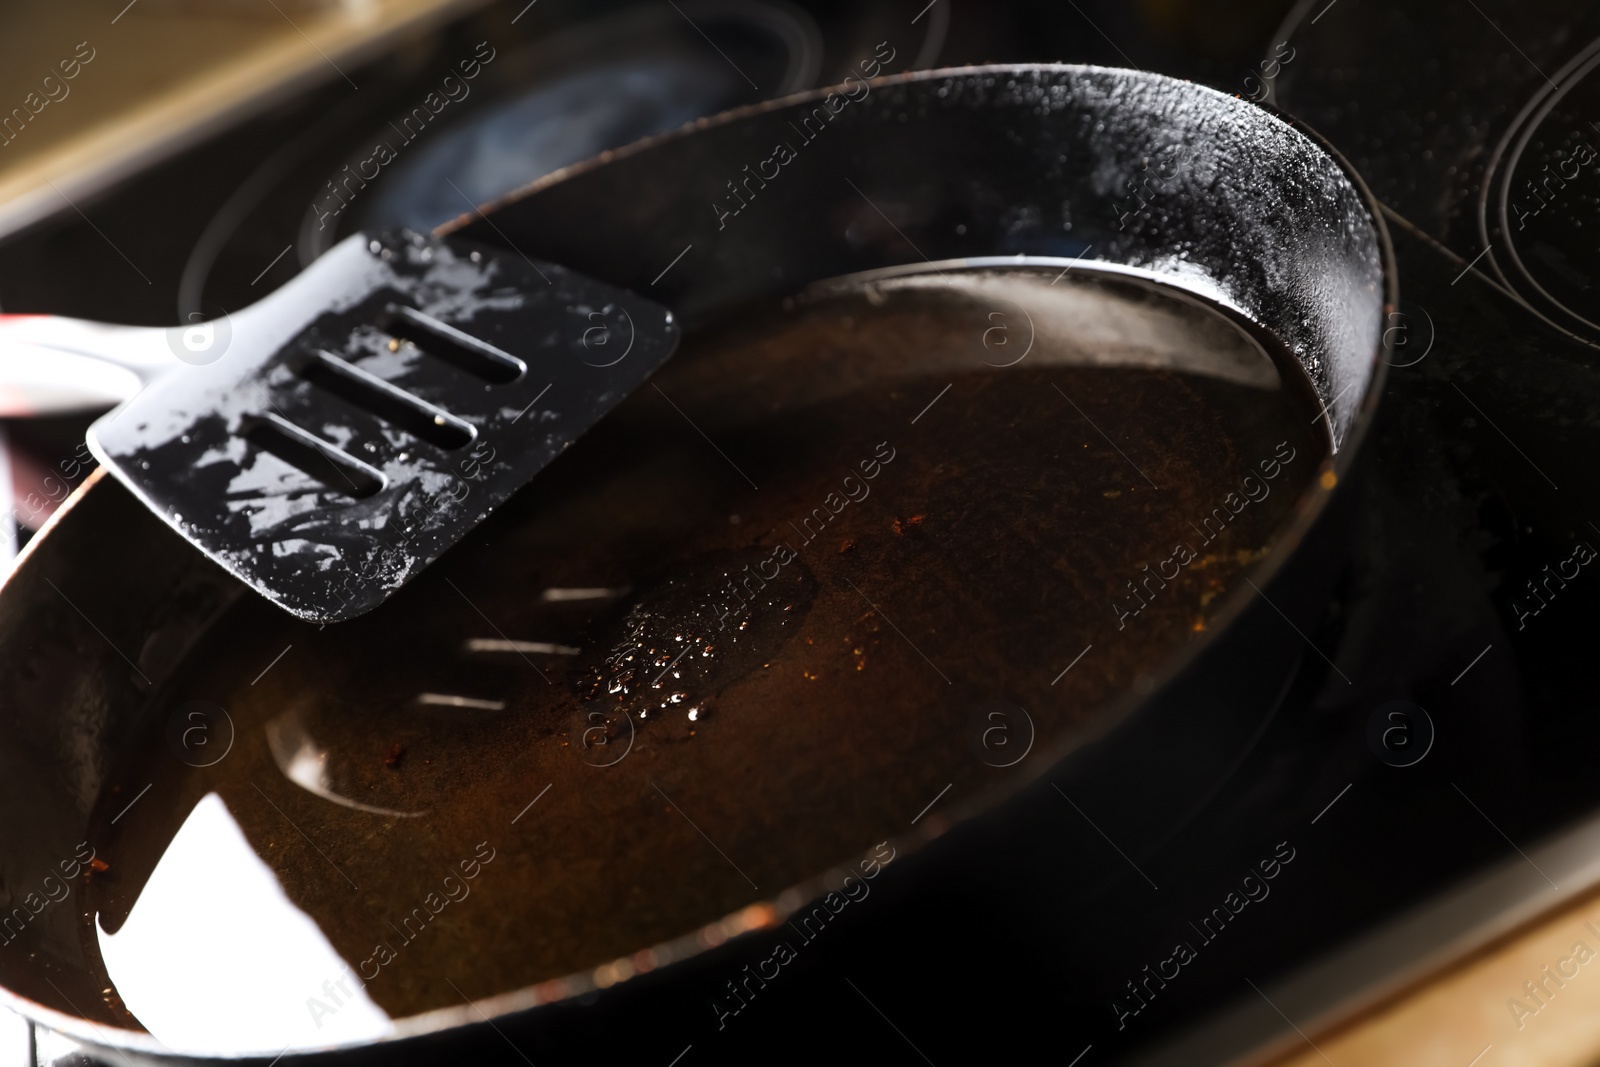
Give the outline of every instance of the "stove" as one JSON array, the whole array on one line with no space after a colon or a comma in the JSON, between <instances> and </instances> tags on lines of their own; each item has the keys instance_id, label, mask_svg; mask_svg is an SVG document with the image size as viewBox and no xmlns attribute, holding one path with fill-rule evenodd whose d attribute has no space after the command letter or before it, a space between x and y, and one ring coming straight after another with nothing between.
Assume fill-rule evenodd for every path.
<instances>
[{"instance_id":1,"label":"stove","mask_svg":"<svg viewBox=\"0 0 1600 1067\"><path fill-rule=\"evenodd\" d=\"M1547 0L1237 2L1225 14L1200 3L782 3L582 4L548 0L474 10L349 72L361 92L333 77L116 183L93 201L6 235L0 260L0 306L162 326L241 307L359 227L437 225L514 184L707 113L835 80L879 41L892 40L911 68L985 61L1087 61L1181 75L1283 110L1329 139L1381 200L1397 253L1403 303L1389 318L1396 346L1349 559L1287 687L1225 776L1188 818L1148 841L1107 837L1095 812L1064 809L1054 834L1005 841L1016 854L1073 856L1082 889L1067 899L1036 899L1004 860L898 915L890 895L846 918L854 933L806 947L807 957L733 1022L703 1014L652 1018L662 1064L811 1058L848 1052L898 1063L1030 1060L1042 1041L1065 1064L1319 1063L1359 1025L1600 887L1600 782L1589 770L1600 727L1587 661L1600 524L1594 456L1600 455L1600 73L1600 14ZM65 420L10 427L14 454L65 475L79 425ZM985 939L1037 928L1040 958L1026 973L991 973ZM1491 999L1501 1030L1482 1055L1511 1054L1528 1018ZM464 91L433 85L438 69L476 69ZM76 1053L40 1033L39 1062L67 1062ZM502 1063L542 1062L535 1043L488 1055ZM1531 998L1519 978L1503 990L1534 1014L1556 1000ZM105 245L138 250L140 286ZM505 130L539 130L506 148Z\"/></svg>"}]
</instances>

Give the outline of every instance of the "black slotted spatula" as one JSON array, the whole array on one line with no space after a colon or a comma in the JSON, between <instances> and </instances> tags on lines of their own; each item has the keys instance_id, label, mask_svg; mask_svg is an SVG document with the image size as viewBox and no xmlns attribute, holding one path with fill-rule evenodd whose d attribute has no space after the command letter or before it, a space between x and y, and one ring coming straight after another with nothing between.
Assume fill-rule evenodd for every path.
<instances>
[{"instance_id":1,"label":"black slotted spatula","mask_svg":"<svg viewBox=\"0 0 1600 1067\"><path fill-rule=\"evenodd\" d=\"M88 443L96 456L150 508L210 557L288 612L319 623L349 619L375 607L449 548L655 371L674 352L679 332L667 308L552 264L486 247L402 233L348 237L275 294L209 328L204 358L187 358L91 426Z\"/></svg>"}]
</instances>

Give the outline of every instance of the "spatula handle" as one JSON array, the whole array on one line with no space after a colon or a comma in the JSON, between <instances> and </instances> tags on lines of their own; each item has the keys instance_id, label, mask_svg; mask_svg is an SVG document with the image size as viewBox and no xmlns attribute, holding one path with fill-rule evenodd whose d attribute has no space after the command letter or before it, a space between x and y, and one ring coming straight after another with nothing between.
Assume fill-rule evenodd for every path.
<instances>
[{"instance_id":1,"label":"spatula handle","mask_svg":"<svg viewBox=\"0 0 1600 1067\"><path fill-rule=\"evenodd\" d=\"M203 351L211 324L169 329L118 326L46 315L0 314L0 417L16 418L101 410L127 400L162 372L181 365L179 352Z\"/></svg>"}]
</instances>

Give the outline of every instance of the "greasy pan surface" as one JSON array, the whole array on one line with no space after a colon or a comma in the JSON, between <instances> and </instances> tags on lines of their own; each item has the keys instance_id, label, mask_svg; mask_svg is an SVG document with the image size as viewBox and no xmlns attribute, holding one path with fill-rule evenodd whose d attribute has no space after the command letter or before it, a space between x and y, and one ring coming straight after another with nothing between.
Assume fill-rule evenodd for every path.
<instances>
[{"instance_id":1,"label":"greasy pan surface","mask_svg":"<svg viewBox=\"0 0 1600 1067\"><path fill-rule=\"evenodd\" d=\"M1291 617L1313 609L1337 538L1335 486L1347 478L1374 396L1387 287L1383 238L1356 186L1314 143L1259 110L1195 87L1145 75L1080 68L1003 68L890 79L737 113L552 177L502 205L468 235L560 261L662 300L699 325L734 307L853 271L964 257L1083 255L1172 281L1272 331L1329 405L1338 454L1303 492L1278 496L1272 552L1250 562L1252 578ZM141 755L144 737L182 700L190 650L217 647L211 625L237 601L238 589L100 479L39 539L0 596L0 688L11 702L3 725L8 806L31 816L4 826L5 888L19 899L122 807L108 790ZM1025 814L1041 778L1091 792L1132 771L1170 762L1163 789L1129 812L1130 825L1154 832L1173 823L1230 761L1303 649L1244 588L1215 599L1197 632L1180 643L1116 646L1117 615L1097 602L1098 632L1050 643L1059 660L974 658L947 681L962 708L982 706L984 693L1046 705L1050 678L1086 643L1112 647L1109 661L1065 682L1071 713L1054 717L1031 756L912 826L913 805L883 839L897 858L1011 795L1006 811ZM658 383L717 439L730 406L771 387L772 418L825 436L817 463L860 461L891 435L871 432L894 412L913 441L912 417L939 389L910 375L938 337L909 342L919 316L900 322L901 345L864 379L907 383L863 412L804 375L805 354L729 338ZM470 1007L435 1007L426 997L395 1013L394 1038L449 1028L608 986L640 969L655 973L602 994L595 1011L719 963L727 935L753 930L752 943L813 897L842 883L830 864L857 871L877 853L862 839L849 849L804 853L810 866L755 871L755 893L724 868L730 889L709 891L734 918L701 932L663 927L652 955L559 978ZM34 1014L81 1038L160 1056L171 1047L118 1025L114 1005L96 1000L98 963L86 949L79 894L29 923L26 964L0 956L4 980ZM902 676L928 668L864 604L847 611L840 584L905 565L861 537L862 570L831 560L799 570L790 601L811 603L818 631L872 630L873 655L903 660ZM473 575L478 590L498 580L485 555L520 517L512 513L441 564L441 577ZM969 862L981 852L983 820L976 819L917 862ZM875 691L870 706L903 716L934 695L920 675L913 692ZM584 496L570 483L535 486L529 499L554 512ZM741 344L785 372L738 387ZM951 333L993 322L981 301L946 312ZM283 646L267 618L232 643L260 634L252 666ZM911 458L909 491L933 492L937 463ZM883 520L919 537L918 512L889 503ZM667 833L665 857L704 845L682 826ZM265 722L241 711L241 761ZM644 749L614 770L651 783ZM363 642L337 629L328 638L359 659ZM643 427L666 433L664 415L635 406ZM1197 480L1174 467L1153 472L1155 484ZM730 190L747 165L774 178ZM1248 650L1258 663L1249 673L1220 666ZM580 577L534 571L526 580L573 585ZM1246 448L1223 459L1248 471L1260 459ZM997 557L1002 574L1026 566L1022 553ZM961 567L930 562L958 590ZM724 532L715 565L740 549ZM370 626L405 631L385 610ZM1040 678L995 685L1008 671ZM939 780L908 783L932 798ZM600 833L597 855L623 841ZM529 775L530 798L552 775ZM1048 376L1022 381L1026 393L1047 385ZM883 881L916 877L904 863ZM1033 604L1041 626L1062 625ZM255 604L227 616L237 628ZM610 947L617 957L652 942ZM813 485L794 483L797 506ZM821 362L837 378L846 364Z\"/></svg>"}]
</instances>

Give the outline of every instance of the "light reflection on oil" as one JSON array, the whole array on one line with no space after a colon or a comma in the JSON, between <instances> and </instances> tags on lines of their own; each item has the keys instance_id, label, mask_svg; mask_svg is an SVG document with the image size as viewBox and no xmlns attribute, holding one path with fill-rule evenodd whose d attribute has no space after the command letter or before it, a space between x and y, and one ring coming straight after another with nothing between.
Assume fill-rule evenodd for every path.
<instances>
[{"instance_id":1,"label":"light reflection on oil","mask_svg":"<svg viewBox=\"0 0 1600 1067\"><path fill-rule=\"evenodd\" d=\"M314 921L289 900L271 869L257 856L219 795L210 792L194 807L160 859L118 934L108 934L96 922L95 931L106 970L126 1006L153 1035L175 1051L194 1050L217 1054L263 1053L275 1056L287 1047L302 1049L376 1038L393 1031L390 1019L356 983L345 981L345 991L323 989L350 970Z\"/></svg>"}]
</instances>

